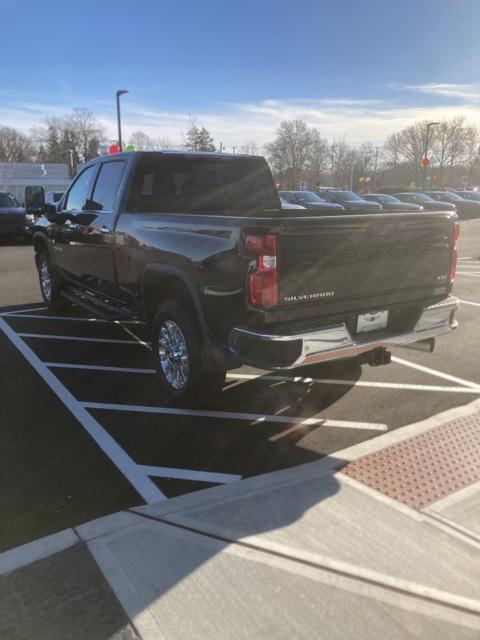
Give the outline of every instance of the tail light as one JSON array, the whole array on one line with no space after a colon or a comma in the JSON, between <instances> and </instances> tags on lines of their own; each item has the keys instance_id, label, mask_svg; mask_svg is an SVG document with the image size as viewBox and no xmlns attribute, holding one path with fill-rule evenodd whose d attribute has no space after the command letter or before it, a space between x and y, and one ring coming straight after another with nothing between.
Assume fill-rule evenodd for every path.
<instances>
[{"instance_id":1,"label":"tail light","mask_svg":"<svg viewBox=\"0 0 480 640\"><path fill-rule=\"evenodd\" d=\"M460 225L457 221L453 224L452 235L452 249L450 271L449 276L449 280L452 284L455 279L457 264L457 243L460 233Z\"/></svg>"},{"instance_id":2,"label":"tail light","mask_svg":"<svg viewBox=\"0 0 480 640\"><path fill-rule=\"evenodd\" d=\"M244 241L244 247L245 251L256 256L256 261L248 275L248 300L251 305L262 307L272 307L277 305L279 297L278 292L278 239L276 235L272 234L264 235L246 235Z\"/></svg>"}]
</instances>

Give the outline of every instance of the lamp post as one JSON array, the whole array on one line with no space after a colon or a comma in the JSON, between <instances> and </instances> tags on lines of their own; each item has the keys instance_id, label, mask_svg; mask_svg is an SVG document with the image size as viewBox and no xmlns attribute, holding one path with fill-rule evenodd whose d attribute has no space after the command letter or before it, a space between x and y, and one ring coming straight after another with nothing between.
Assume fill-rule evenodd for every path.
<instances>
[{"instance_id":1,"label":"lamp post","mask_svg":"<svg viewBox=\"0 0 480 640\"><path fill-rule=\"evenodd\" d=\"M116 102L117 114L118 136L118 144L120 152L123 150L122 147L121 125L120 104L120 96L124 94L128 93L128 90L121 89L116 91Z\"/></svg>"},{"instance_id":2,"label":"lamp post","mask_svg":"<svg viewBox=\"0 0 480 640\"><path fill-rule=\"evenodd\" d=\"M426 160L428 156L428 148L430 132L430 127L435 126L440 124L440 122L429 122L426 126L426 134L425 145L424 149L423 160ZM422 192L425 188L426 178L428 163L424 162L423 165L422 188Z\"/></svg>"}]
</instances>

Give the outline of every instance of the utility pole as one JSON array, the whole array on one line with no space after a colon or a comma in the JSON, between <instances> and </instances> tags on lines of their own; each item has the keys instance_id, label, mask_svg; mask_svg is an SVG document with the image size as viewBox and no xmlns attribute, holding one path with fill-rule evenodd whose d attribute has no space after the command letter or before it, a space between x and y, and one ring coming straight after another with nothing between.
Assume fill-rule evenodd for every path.
<instances>
[{"instance_id":1,"label":"utility pole","mask_svg":"<svg viewBox=\"0 0 480 640\"><path fill-rule=\"evenodd\" d=\"M69 163L68 161L69 170L69 174L70 178L73 178L74 174L74 170L73 155L74 152L73 149L68 149L68 155Z\"/></svg>"},{"instance_id":2,"label":"utility pole","mask_svg":"<svg viewBox=\"0 0 480 640\"><path fill-rule=\"evenodd\" d=\"M128 90L119 89L121 90L117 90L116 95L117 120L118 132L118 141L119 151L121 152L123 151L122 144L121 123L120 104L120 96L128 93Z\"/></svg>"},{"instance_id":3,"label":"utility pole","mask_svg":"<svg viewBox=\"0 0 480 640\"><path fill-rule=\"evenodd\" d=\"M426 135L424 151L422 162L423 162L422 186L422 192L425 188L427 170L428 164L424 163L428 158L428 147L429 143L430 127L435 126L440 124L440 122L429 122L426 127Z\"/></svg>"},{"instance_id":4,"label":"utility pole","mask_svg":"<svg viewBox=\"0 0 480 640\"><path fill-rule=\"evenodd\" d=\"M375 150L375 162L374 167L373 186L373 193L376 193L377 189L377 175L378 155L378 145Z\"/></svg>"}]
</instances>

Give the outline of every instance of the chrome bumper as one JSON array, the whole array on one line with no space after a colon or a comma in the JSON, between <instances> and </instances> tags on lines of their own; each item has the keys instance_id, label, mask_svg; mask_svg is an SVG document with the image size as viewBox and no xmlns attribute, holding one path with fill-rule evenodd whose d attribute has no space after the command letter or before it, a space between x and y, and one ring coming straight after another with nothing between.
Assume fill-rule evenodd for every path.
<instances>
[{"instance_id":1,"label":"chrome bumper","mask_svg":"<svg viewBox=\"0 0 480 640\"><path fill-rule=\"evenodd\" d=\"M230 334L229 347L234 356L246 364L267 369L289 369L310 364L335 360L342 358L350 358L380 347L386 348L397 345L405 345L429 339L455 329L458 323L453 317L458 309L458 300L452 297L434 305L424 308L413 330L405 333L387 334L379 335L374 339L369 338L368 331L353 339L345 324L321 329L312 332L289 335L283 335L256 332L249 329L235 327ZM279 346L274 349L280 354L281 362L264 355L265 347L273 342ZM284 351L285 357L281 356Z\"/></svg>"}]
</instances>

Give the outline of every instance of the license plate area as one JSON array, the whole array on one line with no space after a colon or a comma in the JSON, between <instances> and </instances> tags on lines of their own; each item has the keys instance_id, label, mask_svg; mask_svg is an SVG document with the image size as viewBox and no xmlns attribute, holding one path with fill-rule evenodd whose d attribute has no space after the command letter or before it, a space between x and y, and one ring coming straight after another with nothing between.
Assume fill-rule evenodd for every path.
<instances>
[{"instance_id":1,"label":"license plate area","mask_svg":"<svg viewBox=\"0 0 480 640\"><path fill-rule=\"evenodd\" d=\"M380 310L382 311L377 311L363 314L359 314L357 318L357 333L364 333L386 328L388 323L388 310Z\"/></svg>"}]
</instances>

